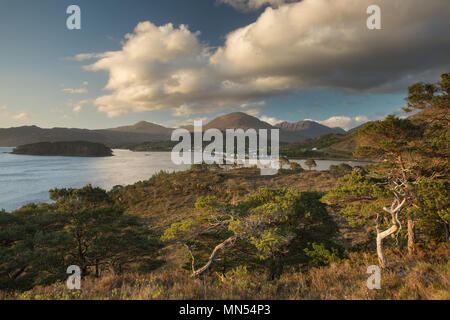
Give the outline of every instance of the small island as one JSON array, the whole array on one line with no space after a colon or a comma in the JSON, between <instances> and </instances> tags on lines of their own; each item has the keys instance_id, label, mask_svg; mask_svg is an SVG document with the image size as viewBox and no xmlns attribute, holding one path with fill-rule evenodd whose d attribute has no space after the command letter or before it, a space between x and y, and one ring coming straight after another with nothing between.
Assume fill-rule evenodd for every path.
<instances>
[{"instance_id":1,"label":"small island","mask_svg":"<svg viewBox=\"0 0 450 320\"><path fill-rule=\"evenodd\" d=\"M69 141L65 142L43 142L23 145L16 147L11 154L26 155L51 156L62 156L85 157L108 157L113 155L112 150L108 147L100 143L96 143L84 141Z\"/></svg>"}]
</instances>

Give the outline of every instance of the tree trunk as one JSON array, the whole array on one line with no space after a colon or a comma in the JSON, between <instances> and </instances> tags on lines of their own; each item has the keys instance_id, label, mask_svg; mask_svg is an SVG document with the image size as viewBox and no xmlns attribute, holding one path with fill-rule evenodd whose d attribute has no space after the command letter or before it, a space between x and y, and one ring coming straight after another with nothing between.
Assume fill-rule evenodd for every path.
<instances>
[{"instance_id":1,"label":"tree trunk","mask_svg":"<svg viewBox=\"0 0 450 320\"><path fill-rule=\"evenodd\" d=\"M18 270L13 274L11 278L14 280L15 280L21 275L24 273L28 266L26 266L28 265L24 266Z\"/></svg>"},{"instance_id":2,"label":"tree trunk","mask_svg":"<svg viewBox=\"0 0 450 320\"><path fill-rule=\"evenodd\" d=\"M238 237L238 235L233 235L235 236L230 237L220 244L215 247L212 253L209 258L208 262L202 267L199 269L195 270L194 263L194 257L189 248L192 258L192 273L191 277L196 277L202 274L209 269L214 262L217 255L219 251L227 246L232 244Z\"/></svg>"},{"instance_id":3,"label":"tree trunk","mask_svg":"<svg viewBox=\"0 0 450 320\"><path fill-rule=\"evenodd\" d=\"M415 251L415 223L414 221L410 216L407 221L408 227L408 253L409 255L413 255Z\"/></svg>"},{"instance_id":4,"label":"tree trunk","mask_svg":"<svg viewBox=\"0 0 450 320\"><path fill-rule=\"evenodd\" d=\"M396 224L395 223L392 227L385 231L377 234L377 238L376 240L377 246L377 250L378 258L380 266L382 269L390 267L388 265L388 264L387 260L384 254L383 245L383 240L387 237L395 233L399 228L400 227Z\"/></svg>"},{"instance_id":5,"label":"tree trunk","mask_svg":"<svg viewBox=\"0 0 450 320\"><path fill-rule=\"evenodd\" d=\"M77 235L78 249L78 255L80 260L82 264L81 268L82 274L86 274L87 272L87 265L86 258L83 251L81 236Z\"/></svg>"},{"instance_id":6,"label":"tree trunk","mask_svg":"<svg viewBox=\"0 0 450 320\"><path fill-rule=\"evenodd\" d=\"M95 261L95 277L98 278L99 278L99 264L97 258Z\"/></svg>"},{"instance_id":7,"label":"tree trunk","mask_svg":"<svg viewBox=\"0 0 450 320\"><path fill-rule=\"evenodd\" d=\"M445 222L444 225L445 230L446 242L449 243L450 241L450 230L449 223Z\"/></svg>"},{"instance_id":8,"label":"tree trunk","mask_svg":"<svg viewBox=\"0 0 450 320\"><path fill-rule=\"evenodd\" d=\"M392 222L392 226L388 229L380 233L379 226L378 216L377 219L377 236L376 241L377 247L377 251L379 263L381 268L389 268L388 263L386 258L384 254L383 245L383 240L398 231L401 226L398 219L398 214L402 207L406 201L406 198L400 203L396 199L392 204L390 209L386 208L382 208L387 212L391 214ZM396 203L399 205L395 208Z\"/></svg>"}]
</instances>

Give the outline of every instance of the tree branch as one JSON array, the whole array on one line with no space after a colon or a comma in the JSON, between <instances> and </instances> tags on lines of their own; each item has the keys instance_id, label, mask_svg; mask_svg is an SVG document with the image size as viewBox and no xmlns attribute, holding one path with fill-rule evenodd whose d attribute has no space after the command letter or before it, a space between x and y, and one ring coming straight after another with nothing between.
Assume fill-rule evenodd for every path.
<instances>
[{"instance_id":1,"label":"tree branch","mask_svg":"<svg viewBox=\"0 0 450 320\"><path fill-rule=\"evenodd\" d=\"M192 266L193 268L193 272L191 276L192 277L196 277L202 274L209 269L212 264L214 263L216 256L220 250L224 248L229 245L233 244L238 238L240 236L236 235L233 235L224 241L220 244L216 246L210 256L208 261L204 266L197 270L194 270L194 266ZM191 255L194 260L192 253L191 251Z\"/></svg>"}]
</instances>

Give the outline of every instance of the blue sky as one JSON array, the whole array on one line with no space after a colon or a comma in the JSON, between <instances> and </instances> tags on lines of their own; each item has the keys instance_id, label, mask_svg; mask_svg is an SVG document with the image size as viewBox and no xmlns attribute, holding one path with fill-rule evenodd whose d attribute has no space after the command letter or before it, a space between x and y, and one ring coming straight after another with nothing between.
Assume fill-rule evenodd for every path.
<instances>
[{"instance_id":1,"label":"blue sky","mask_svg":"<svg viewBox=\"0 0 450 320\"><path fill-rule=\"evenodd\" d=\"M324 11L311 7L297 3L277 7L282 1L271 4L242 8L243 1L226 0L221 3L214 0L151 0L94 0L42 0L36 1L14 0L0 0L0 128L33 124L43 127L109 128L145 120L169 126L183 125L194 119L210 120L218 115L234 111L244 111L268 121L313 119L329 125L340 125L349 128L367 120L376 119L397 111L405 104L406 84L421 80L436 80L438 74L449 71L448 39L436 37L433 52L440 52L440 59L435 59L430 51L424 51L407 59L400 59L391 30L383 30L375 36L362 27L357 32L374 39L361 39L361 46L379 41L380 52L376 54L355 50L342 57L341 51L327 59L314 60L316 47L309 45L305 51L306 40L317 39L317 34L312 39L305 17ZM440 25L433 12L442 11L440 0L431 0L429 17L418 14L420 25L411 33L401 32L406 44L405 49L417 47L428 39L427 35L448 27L445 21ZM165 51L153 59L132 58L136 55L125 48L127 43L138 52L156 48L172 35L176 35L184 45L172 60L168 58L172 52ZM67 30L66 25L66 7L76 3L81 9L82 30ZM230 33L252 25L252 29L243 37L231 37ZM315 21L324 29L329 21L331 27L337 21L319 16ZM74 58L83 53L99 54L87 61ZM283 14L299 17L290 25L285 25ZM305 41L297 46L289 46L294 36ZM363 11L353 19L365 21L367 14ZM179 80L178 87L164 90L175 79ZM205 53L200 62L195 61L195 52ZM278 36L261 30L280 29ZM342 12L347 15L351 26L354 12ZM134 31L138 24L147 21L140 32ZM158 93L148 93L146 86L158 89ZM104 56L108 52L118 52L113 58ZM185 84L182 77L187 71L189 81ZM221 87L233 82L233 90ZM415 0L406 0L413 9ZM274 25L268 29L264 29L268 21ZM391 21L388 15L386 22L392 29ZM422 25L431 19L434 25ZM162 29L170 22L173 28ZM117 75L123 75L126 79L117 80ZM139 70L138 81L133 70ZM361 66L369 65L366 70L361 71ZM301 21L304 25L298 26L295 21ZM425 59L435 61L422 64ZM132 33L131 40L124 37ZM330 40L337 37L330 33ZM346 45L347 37L340 44ZM321 70L328 64L328 71ZM200 84L207 84L205 91ZM392 65L400 66L394 71ZM123 63L123 69L116 66ZM159 76L168 78L159 80Z\"/></svg>"}]
</instances>

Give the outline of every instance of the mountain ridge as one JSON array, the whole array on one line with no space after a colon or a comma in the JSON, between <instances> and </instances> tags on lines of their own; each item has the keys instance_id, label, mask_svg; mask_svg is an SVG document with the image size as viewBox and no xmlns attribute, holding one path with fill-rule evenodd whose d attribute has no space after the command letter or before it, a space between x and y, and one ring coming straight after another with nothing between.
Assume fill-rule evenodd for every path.
<instances>
[{"instance_id":1,"label":"mountain ridge","mask_svg":"<svg viewBox=\"0 0 450 320\"><path fill-rule=\"evenodd\" d=\"M321 135L328 134L346 134L347 132L343 129L338 127L332 128L311 120L301 120L303 121L293 122L294 123L284 121L277 124L275 126L286 131L295 132L302 132L308 138L314 138Z\"/></svg>"},{"instance_id":2,"label":"mountain ridge","mask_svg":"<svg viewBox=\"0 0 450 320\"><path fill-rule=\"evenodd\" d=\"M171 133L174 129L150 122L146 121L140 121L132 125L106 129L87 129L56 127L52 128L41 128L35 125L6 128L0 128L0 146L9 147L14 147L19 145L42 142L73 141L77 141L81 140L109 145L137 144L146 142L165 141L170 140ZM317 137L321 135L333 133L345 134L347 132L340 128L331 128L313 121L307 120L300 121L293 123L284 122L274 125L272 125L255 117L242 112L234 112L229 114L219 116L213 119L203 126L204 131L211 128L216 128L223 131L227 129L235 129L240 128L246 130L251 128L256 129L280 129L280 141L289 143ZM193 126L185 126L188 130L192 131Z\"/></svg>"}]
</instances>

